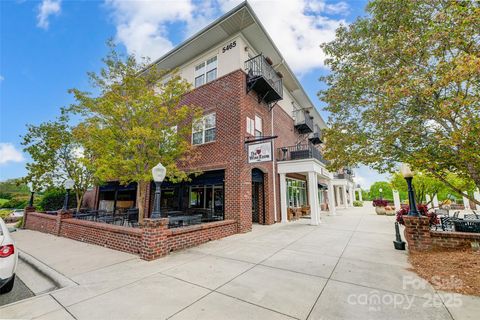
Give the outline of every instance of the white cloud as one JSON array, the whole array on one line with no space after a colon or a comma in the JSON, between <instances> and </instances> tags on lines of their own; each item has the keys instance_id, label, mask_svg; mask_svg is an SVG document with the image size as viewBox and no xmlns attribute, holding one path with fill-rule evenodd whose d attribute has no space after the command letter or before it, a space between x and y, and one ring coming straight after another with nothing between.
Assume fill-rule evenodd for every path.
<instances>
[{"instance_id":1,"label":"white cloud","mask_svg":"<svg viewBox=\"0 0 480 320\"><path fill-rule=\"evenodd\" d=\"M43 0L41 4L39 4L38 9L37 22L37 26L44 29L48 29L49 25L49 20L48 20L51 15L57 15L60 13L61 9L61 0Z\"/></svg>"},{"instance_id":2,"label":"white cloud","mask_svg":"<svg viewBox=\"0 0 480 320\"><path fill-rule=\"evenodd\" d=\"M362 165L355 169L354 170L355 175L354 179L355 183L360 185L362 189L367 190L371 187L372 184L378 181L390 181L390 174L386 173L380 173L377 171L366 166Z\"/></svg>"},{"instance_id":3,"label":"white cloud","mask_svg":"<svg viewBox=\"0 0 480 320\"><path fill-rule=\"evenodd\" d=\"M107 6L112 10L113 18L117 31L116 38L126 46L128 52L156 59L174 47L171 35L180 33L182 39L198 31L221 14L226 12L242 2L242 0L211 0L196 2L192 0L162 1L136 1L106 0ZM319 45L335 38L335 29L345 20L330 18L329 14L341 15L348 12L348 6L344 1L333 4L328 4L323 0L251 0L249 2L262 23L294 71L301 74L318 67L323 67L325 56ZM183 30L168 30L172 23L179 23L185 26Z\"/></svg>"},{"instance_id":4,"label":"white cloud","mask_svg":"<svg viewBox=\"0 0 480 320\"><path fill-rule=\"evenodd\" d=\"M24 161L24 157L22 153L16 149L14 145L10 143L0 143L0 165L7 164L5 163L12 162L22 162Z\"/></svg>"},{"instance_id":5,"label":"white cloud","mask_svg":"<svg viewBox=\"0 0 480 320\"><path fill-rule=\"evenodd\" d=\"M1 74L0 77L0 81L3 81L5 79Z\"/></svg>"}]
</instances>

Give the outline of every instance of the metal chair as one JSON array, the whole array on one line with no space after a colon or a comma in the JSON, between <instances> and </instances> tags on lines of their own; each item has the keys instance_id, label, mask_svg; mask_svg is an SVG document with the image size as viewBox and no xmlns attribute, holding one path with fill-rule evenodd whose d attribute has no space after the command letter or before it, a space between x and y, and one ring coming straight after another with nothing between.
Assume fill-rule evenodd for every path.
<instances>
[{"instance_id":1,"label":"metal chair","mask_svg":"<svg viewBox=\"0 0 480 320\"><path fill-rule=\"evenodd\" d=\"M139 212L138 208L131 208L133 209L128 209L124 217L123 225L134 227L138 226L138 220Z\"/></svg>"},{"instance_id":2,"label":"metal chair","mask_svg":"<svg viewBox=\"0 0 480 320\"><path fill-rule=\"evenodd\" d=\"M455 231L462 232L476 233L480 233L480 221L478 220L456 220L454 221Z\"/></svg>"},{"instance_id":3,"label":"metal chair","mask_svg":"<svg viewBox=\"0 0 480 320\"><path fill-rule=\"evenodd\" d=\"M454 217L443 216L441 218L440 216L441 226L443 231L453 231L455 230L454 223L457 219L453 218Z\"/></svg>"},{"instance_id":4,"label":"metal chair","mask_svg":"<svg viewBox=\"0 0 480 320\"><path fill-rule=\"evenodd\" d=\"M455 211L453 215L453 218L458 219L460 211Z\"/></svg>"}]
</instances>

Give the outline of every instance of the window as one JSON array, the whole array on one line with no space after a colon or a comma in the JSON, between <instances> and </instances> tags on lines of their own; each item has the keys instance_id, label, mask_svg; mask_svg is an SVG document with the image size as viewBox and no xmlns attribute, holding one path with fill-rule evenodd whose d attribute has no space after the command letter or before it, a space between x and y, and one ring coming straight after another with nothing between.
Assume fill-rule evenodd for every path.
<instances>
[{"instance_id":1,"label":"window","mask_svg":"<svg viewBox=\"0 0 480 320\"><path fill-rule=\"evenodd\" d=\"M262 118L255 116L255 119L252 119L248 117L246 118L247 120L246 124L247 132L248 133L257 137L259 137L263 136L262 122Z\"/></svg>"},{"instance_id":2,"label":"window","mask_svg":"<svg viewBox=\"0 0 480 320\"><path fill-rule=\"evenodd\" d=\"M213 141L216 139L216 114L212 113L203 117L199 119L193 123L192 134L192 144L195 145L201 144Z\"/></svg>"},{"instance_id":3,"label":"window","mask_svg":"<svg viewBox=\"0 0 480 320\"><path fill-rule=\"evenodd\" d=\"M199 64L195 67L195 87L198 87L204 84L212 81L216 79L217 77L217 57L215 56Z\"/></svg>"},{"instance_id":4,"label":"window","mask_svg":"<svg viewBox=\"0 0 480 320\"><path fill-rule=\"evenodd\" d=\"M287 203L289 207L301 207L307 205L307 201L306 182L301 180L289 179L287 177Z\"/></svg>"},{"instance_id":5,"label":"window","mask_svg":"<svg viewBox=\"0 0 480 320\"><path fill-rule=\"evenodd\" d=\"M263 133L262 126L262 119L260 117L256 116L255 117L255 136L258 137L262 136L262 131Z\"/></svg>"}]
</instances>

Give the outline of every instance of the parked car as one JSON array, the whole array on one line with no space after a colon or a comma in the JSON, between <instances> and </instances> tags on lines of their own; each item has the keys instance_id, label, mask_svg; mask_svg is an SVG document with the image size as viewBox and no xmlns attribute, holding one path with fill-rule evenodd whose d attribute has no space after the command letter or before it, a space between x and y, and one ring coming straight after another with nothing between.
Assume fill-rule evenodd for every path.
<instances>
[{"instance_id":1,"label":"parked car","mask_svg":"<svg viewBox=\"0 0 480 320\"><path fill-rule=\"evenodd\" d=\"M15 273L17 265L18 259L18 250L15 249L15 244L13 239L10 234L10 232L3 219L0 218L0 294L9 293L12 289L14 284L15 278Z\"/></svg>"}]
</instances>

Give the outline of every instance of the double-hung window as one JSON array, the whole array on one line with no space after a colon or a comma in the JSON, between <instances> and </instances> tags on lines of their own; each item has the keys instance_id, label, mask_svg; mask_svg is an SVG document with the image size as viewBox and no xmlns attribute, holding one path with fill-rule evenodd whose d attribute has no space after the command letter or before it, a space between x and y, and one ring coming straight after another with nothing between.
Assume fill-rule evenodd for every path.
<instances>
[{"instance_id":1,"label":"double-hung window","mask_svg":"<svg viewBox=\"0 0 480 320\"><path fill-rule=\"evenodd\" d=\"M204 84L212 81L216 79L217 77L217 56L215 56L199 64L195 67L195 87L198 87Z\"/></svg>"},{"instance_id":2,"label":"double-hung window","mask_svg":"<svg viewBox=\"0 0 480 320\"><path fill-rule=\"evenodd\" d=\"M193 123L192 134L192 144L197 145L213 141L216 139L216 114L212 113L204 116Z\"/></svg>"},{"instance_id":3,"label":"double-hung window","mask_svg":"<svg viewBox=\"0 0 480 320\"><path fill-rule=\"evenodd\" d=\"M255 136L255 137L259 137L263 136L263 131L262 118L258 117L260 116L255 116L255 119L250 119L252 118L247 117L247 133L248 133Z\"/></svg>"}]
</instances>

